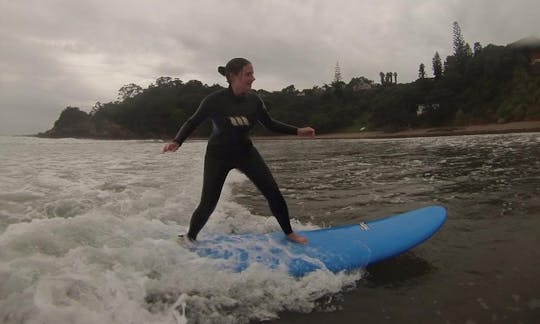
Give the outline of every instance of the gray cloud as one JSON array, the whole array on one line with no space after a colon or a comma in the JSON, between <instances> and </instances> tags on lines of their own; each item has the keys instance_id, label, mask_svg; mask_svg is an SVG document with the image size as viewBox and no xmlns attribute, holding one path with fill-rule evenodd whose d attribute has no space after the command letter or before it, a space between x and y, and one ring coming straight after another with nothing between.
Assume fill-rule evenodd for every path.
<instances>
[{"instance_id":1,"label":"gray cloud","mask_svg":"<svg viewBox=\"0 0 540 324\"><path fill-rule=\"evenodd\" d=\"M248 57L255 65L257 81L254 86L270 90L279 90L291 84L301 89L332 82L334 65L339 61L345 81L361 75L377 81L379 71L397 71L401 82L409 82L416 78L418 65L423 62L429 68L435 50L444 57L451 52L451 23L459 21L466 41L503 45L539 32L536 12L540 12L540 4L536 0L508 2L481 0L472 2L462 0L447 2L433 0L401 1L397 0L365 1L222 1L212 0L190 1L157 0L153 1L53 0L45 2L37 0L19 1L0 0L2 4L0 15L0 134L34 133L50 128L61 110L69 105L89 110L96 101L107 102L115 99L117 91L122 85L133 82L145 87L161 76L177 77L183 80L197 79L208 84L225 83L215 70L230 58L240 56Z\"/></svg>"}]
</instances>

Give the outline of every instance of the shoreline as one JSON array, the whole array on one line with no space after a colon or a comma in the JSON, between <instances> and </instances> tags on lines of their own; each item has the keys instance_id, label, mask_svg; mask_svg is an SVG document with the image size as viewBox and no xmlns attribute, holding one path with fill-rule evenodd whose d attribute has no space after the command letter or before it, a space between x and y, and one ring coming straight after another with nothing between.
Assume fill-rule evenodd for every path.
<instances>
[{"instance_id":1,"label":"shoreline","mask_svg":"<svg viewBox=\"0 0 540 324\"><path fill-rule=\"evenodd\" d=\"M334 133L326 134L316 135L315 139L383 139L404 138L427 137L450 136L473 135L499 134L512 133L517 133L540 132L540 121L523 121L519 122L512 122L501 124L487 124L463 126L438 127L411 129L393 132L375 131L351 132ZM252 138L256 140L275 140L298 139L298 136L285 135L287 136L253 136Z\"/></svg>"},{"instance_id":2,"label":"shoreline","mask_svg":"<svg viewBox=\"0 0 540 324\"><path fill-rule=\"evenodd\" d=\"M476 135L536 132L540 132L540 120L529 121L511 122L500 124L495 123L491 124L485 124L462 126L453 126L410 129L392 132L380 131L339 132L324 134L317 134L315 139L383 139L406 138L449 136ZM167 141L170 139L158 138L116 138L74 137L67 136L63 137L42 136L41 134L35 134L33 135L10 135L13 136L27 137L50 138L54 139L67 138L92 139L99 140L158 140ZM266 136L251 136L252 139L257 141L278 140L308 140L311 138L300 138L295 135L268 135ZM207 137L193 137L188 140L207 140Z\"/></svg>"}]
</instances>

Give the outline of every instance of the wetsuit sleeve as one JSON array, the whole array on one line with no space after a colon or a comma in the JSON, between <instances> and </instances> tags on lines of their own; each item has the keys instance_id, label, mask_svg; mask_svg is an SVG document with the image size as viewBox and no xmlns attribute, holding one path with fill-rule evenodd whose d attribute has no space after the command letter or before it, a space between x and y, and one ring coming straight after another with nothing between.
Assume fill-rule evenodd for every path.
<instances>
[{"instance_id":1,"label":"wetsuit sleeve","mask_svg":"<svg viewBox=\"0 0 540 324\"><path fill-rule=\"evenodd\" d=\"M201 103L195 113L183 124L174 138L174 142L178 143L180 146L189 136L205 119L209 117L209 110L210 112L208 100L205 98Z\"/></svg>"},{"instance_id":2,"label":"wetsuit sleeve","mask_svg":"<svg viewBox=\"0 0 540 324\"><path fill-rule=\"evenodd\" d=\"M259 98L258 99L260 103L258 109L258 121L266 128L273 131L286 134L297 135L297 127L292 126L276 120L271 117L268 112L265 106L263 101Z\"/></svg>"}]
</instances>

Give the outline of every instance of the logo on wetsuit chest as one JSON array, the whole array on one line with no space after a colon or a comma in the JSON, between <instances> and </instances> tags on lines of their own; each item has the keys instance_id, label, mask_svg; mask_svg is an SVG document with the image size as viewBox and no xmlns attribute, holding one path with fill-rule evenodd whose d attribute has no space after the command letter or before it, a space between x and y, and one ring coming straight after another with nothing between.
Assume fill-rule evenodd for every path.
<instances>
[{"instance_id":1,"label":"logo on wetsuit chest","mask_svg":"<svg viewBox=\"0 0 540 324\"><path fill-rule=\"evenodd\" d=\"M249 121L246 117L242 116L230 116L229 119L232 125L235 126L239 127L240 126L250 126L250 122Z\"/></svg>"}]
</instances>

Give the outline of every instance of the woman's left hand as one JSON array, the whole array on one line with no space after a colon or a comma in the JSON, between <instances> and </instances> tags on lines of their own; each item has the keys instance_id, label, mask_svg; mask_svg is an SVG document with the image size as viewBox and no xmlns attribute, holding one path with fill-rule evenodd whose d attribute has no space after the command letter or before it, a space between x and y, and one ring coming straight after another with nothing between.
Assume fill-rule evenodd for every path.
<instances>
[{"instance_id":1,"label":"woman's left hand","mask_svg":"<svg viewBox=\"0 0 540 324\"><path fill-rule=\"evenodd\" d=\"M311 138L315 137L315 131L313 128L309 127L303 127L297 129L297 134L298 136L311 137Z\"/></svg>"},{"instance_id":2,"label":"woman's left hand","mask_svg":"<svg viewBox=\"0 0 540 324\"><path fill-rule=\"evenodd\" d=\"M166 144L165 144L163 148L162 153L172 152L176 152L180 146L178 143L174 142Z\"/></svg>"}]
</instances>

